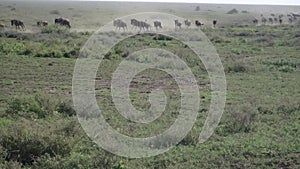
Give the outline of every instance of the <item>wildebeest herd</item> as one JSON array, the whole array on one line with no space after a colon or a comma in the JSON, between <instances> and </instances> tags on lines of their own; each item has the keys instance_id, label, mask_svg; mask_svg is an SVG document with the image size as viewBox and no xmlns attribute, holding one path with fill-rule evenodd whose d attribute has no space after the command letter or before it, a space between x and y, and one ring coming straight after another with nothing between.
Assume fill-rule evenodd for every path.
<instances>
[{"instance_id":1,"label":"wildebeest herd","mask_svg":"<svg viewBox=\"0 0 300 169\"><path fill-rule=\"evenodd\" d=\"M283 24L284 16L285 15L281 14L277 16L274 14L270 14L270 17L266 18L262 13L261 16L260 20L262 25L266 25L268 22L270 25L277 24L281 24L279 25ZM288 23L292 24L293 23L296 21L297 21L297 17L300 17L300 14L291 13L286 15L287 17L287 19ZM252 22L255 24L259 24L259 20L258 18L254 18Z\"/></svg>"},{"instance_id":2,"label":"wildebeest herd","mask_svg":"<svg viewBox=\"0 0 300 169\"><path fill-rule=\"evenodd\" d=\"M270 25L277 24L283 24L284 19L285 15L281 14L276 16L275 14L270 14L270 17L265 17L262 13L260 17L261 18L254 18L252 21L253 24L258 25L260 22L262 26L263 25L270 24ZM147 31L151 29L152 25L145 20L143 21L135 19L131 19L130 22L131 25L131 29L137 29L140 31ZM193 22L196 27L201 27L205 24L204 23L198 20L192 21L188 19L186 19L182 22L177 19L175 20L174 21L174 26L175 30L181 29L183 25L184 24L186 28L188 28L193 24ZM71 27L71 23L69 19L67 18L62 17L58 17L54 19L54 24L60 25L70 29ZM116 19L113 21L113 25L116 29L117 30L121 30L126 31L127 29L127 23L124 21L120 19ZM25 25L23 21L21 20L16 19L12 19L11 22L11 26L15 26L16 30L19 30L24 31L25 29ZM287 21L285 22L292 24L296 21L299 16L300 18L300 14L290 13L286 15L286 17ZM156 30L162 29L163 25L161 21L157 20L153 21L153 26L154 26ZM48 25L48 21L42 20L36 22L36 26L41 27L49 26ZM215 18L213 21L212 19L212 27L215 28L218 22ZM2 23L0 23L0 29L5 29L6 25Z\"/></svg>"},{"instance_id":3,"label":"wildebeest herd","mask_svg":"<svg viewBox=\"0 0 300 169\"><path fill-rule=\"evenodd\" d=\"M270 25L277 24L283 24L284 19L285 15L281 14L277 16L275 14L271 14L270 17L266 18L262 13L260 19L255 18L252 20L253 24L258 25L260 22L262 26L263 25L270 24ZM204 23L198 20L196 20L193 22L191 20L187 19L183 20L183 22L182 22L175 18L174 23L174 29L177 30L181 29L184 24L186 28L189 28L193 23L197 27L201 27L205 24ZM148 20L142 21L140 21L136 19L132 19L131 18L130 23L132 25L132 29L137 29L146 31L150 29L151 29L151 25L146 21ZM116 30L120 30L122 29L123 31L127 30L127 26L126 22L120 19L115 19L112 25L116 27ZM291 24L297 21L297 17L300 17L300 14L291 13L286 15L287 17L287 22ZM163 25L161 21L153 21L153 26L154 26L156 30L164 28L163 27ZM215 18L212 21L212 28L216 28L216 26L218 22Z\"/></svg>"},{"instance_id":4,"label":"wildebeest herd","mask_svg":"<svg viewBox=\"0 0 300 169\"><path fill-rule=\"evenodd\" d=\"M54 19L54 24L59 24L57 25L65 26L65 27L70 29L71 27L70 21L68 18L60 17L59 17ZM25 31L25 25L23 21L21 20L15 19L13 19L9 22L11 22L11 26L14 26L16 30ZM42 20L36 22L36 26L41 27L49 26L48 25L48 21ZM6 25L2 23L0 23L0 29L2 29L6 27Z\"/></svg>"},{"instance_id":5,"label":"wildebeest herd","mask_svg":"<svg viewBox=\"0 0 300 169\"><path fill-rule=\"evenodd\" d=\"M131 19L130 22L132 31L137 29L140 31L147 31L151 29L151 24L147 23L147 20L143 21L142 21L135 19ZM113 25L116 29L117 30L123 30L123 31L127 30L127 26L126 22L120 19L116 19L113 21ZM156 30L164 28L163 27L163 25L161 21L156 20L154 21L153 22L153 26L154 26ZM177 19L174 21L175 30L180 29L181 29L183 24ZM186 27L190 27L192 24L193 23L189 20L187 19L183 22ZM195 23L196 27L200 27L204 25L204 23L199 21L200 20L196 20ZM213 26L214 28L218 20L213 20Z\"/></svg>"}]
</instances>

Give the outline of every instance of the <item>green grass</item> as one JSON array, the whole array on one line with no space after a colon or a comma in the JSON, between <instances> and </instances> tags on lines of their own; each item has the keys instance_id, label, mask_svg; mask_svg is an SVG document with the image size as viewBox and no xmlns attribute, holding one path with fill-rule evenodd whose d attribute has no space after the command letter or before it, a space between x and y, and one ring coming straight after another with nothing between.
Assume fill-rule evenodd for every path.
<instances>
[{"instance_id":1,"label":"green grass","mask_svg":"<svg viewBox=\"0 0 300 169\"><path fill-rule=\"evenodd\" d=\"M152 69L146 70L136 75L130 85L130 98L133 105L140 110L147 110L150 105L148 101L150 91L160 86L164 91L168 100L166 110L160 118L148 124L138 124L126 119L118 113L112 102L110 84L112 74L120 62L131 53L147 47L167 49L181 57L190 67L200 85L201 105L195 125L185 138L177 145L165 153L154 157L139 159L131 159L117 156L98 147L83 131L74 113L71 99L73 69L80 50L92 32L86 32L89 26L93 29L115 17L128 13L132 9L139 11L146 10L145 4L126 4L127 10L116 13L118 6L113 3L88 3L84 6L80 3L63 2L56 9L43 7L32 10L32 14L47 14L39 15L51 20L58 13L73 19L71 31L52 25L41 30L33 26L27 28L35 32L23 33L11 30L0 31L0 72L0 168L7 169L15 168L52 169L95 168L112 168L116 169L133 168L300 168L300 144L299 132L300 106L300 83L299 78L300 68L298 26L285 25L279 26L245 26L245 19L258 14L253 12L256 7L242 6L229 6L205 5L200 7L200 11L195 11L195 6L172 4L169 8L154 4L149 5L150 10L174 12L188 18L203 16L207 23L215 15L224 18L217 29L205 28L204 32L212 42L219 54L225 69L227 85L227 100L223 116L213 135L204 144L197 144L199 135L208 113L211 96L210 83L204 66L185 45L175 40L152 34L134 36L112 48L100 65L95 84L97 102L105 118L112 127L121 133L134 137L147 137L163 132L176 120L180 106L180 91L174 79L164 72ZM33 3L18 2L16 8L18 17L27 10L42 5ZM239 25L235 25L237 15L223 15L228 11L234 8L240 11L246 10L250 13L241 14ZM139 56L135 61L142 62L153 62L144 56ZM1 2L1 12L8 9L9 2ZM26 22L33 22L36 18L26 18ZM4 18L12 15L10 13L3 13ZM274 6L267 9L276 10L280 7ZM55 3L43 2L53 7ZM162 143L154 143L158 148ZM81 12L75 13L82 6ZM282 10L290 9L285 6ZM85 31L75 32L80 29ZM110 36L109 33L102 36Z\"/></svg>"}]
</instances>

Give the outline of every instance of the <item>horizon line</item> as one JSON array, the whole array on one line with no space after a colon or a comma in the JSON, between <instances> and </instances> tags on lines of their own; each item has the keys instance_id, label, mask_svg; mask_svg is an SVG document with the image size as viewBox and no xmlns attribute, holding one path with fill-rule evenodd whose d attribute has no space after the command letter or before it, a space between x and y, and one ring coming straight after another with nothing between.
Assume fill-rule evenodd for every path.
<instances>
[{"instance_id":1,"label":"horizon line","mask_svg":"<svg viewBox=\"0 0 300 169\"><path fill-rule=\"evenodd\" d=\"M282 3L284 2L275 2L274 4L274 0L271 3L271 0L260 0L243 2L236 0L230 0L227 2L226 2L219 0L191 0L187 1L181 0L11 0L14 1L24 1L22 2L29 1L50 1L48 2L59 1L63 2L70 1L75 1L94 2L127 2L146 3L175 3L194 4L210 4L229 5L274 5L279 6L277 5L290 6L299 6L300 8L300 0L299 3L293 2L289 1L291 2ZM2 0L0 0L1 3ZM6 1L8 0L3 0Z\"/></svg>"}]
</instances>

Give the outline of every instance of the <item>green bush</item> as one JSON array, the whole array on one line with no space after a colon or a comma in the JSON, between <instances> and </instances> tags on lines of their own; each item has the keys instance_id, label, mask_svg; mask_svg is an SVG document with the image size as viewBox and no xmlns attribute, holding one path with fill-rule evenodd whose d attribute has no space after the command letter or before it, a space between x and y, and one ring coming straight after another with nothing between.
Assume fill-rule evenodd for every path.
<instances>
[{"instance_id":1,"label":"green bush","mask_svg":"<svg viewBox=\"0 0 300 169\"><path fill-rule=\"evenodd\" d=\"M230 107L227 113L227 116L222 118L225 118L219 126L216 131L217 133L221 135L225 135L243 132L247 133L253 130L253 123L255 122L257 115L257 111L253 106L246 104L243 105L237 105L233 107Z\"/></svg>"},{"instance_id":2,"label":"green bush","mask_svg":"<svg viewBox=\"0 0 300 169\"><path fill-rule=\"evenodd\" d=\"M11 99L12 100L8 102L8 104L7 108L4 114L4 116L10 116L14 117L21 116L27 118L44 118L52 115L56 112L60 113L62 115L67 117L76 115L76 113L74 109L73 110L72 102L70 101L60 101L60 99L55 98L49 95L45 94L41 93L43 94L38 94L34 96L22 96ZM1 122L0 120L0 124L1 126Z\"/></svg>"},{"instance_id":3,"label":"green bush","mask_svg":"<svg viewBox=\"0 0 300 169\"><path fill-rule=\"evenodd\" d=\"M5 160L8 154L6 149L0 145L0 166L2 169L3 167L1 167L1 163L2 164L6 163L5 162Z\"/></svg>"},{"instance_id":4,"label":"green bush","mask_svg":"<svg viewBox=\"0 0 300 169\"><path fill-rule=\"evenodd\" d=\"M36 57L43 57L56 58L60 58L64 56L62 52L59 50L53 49L55 50L51 49L46 49L44 50L43 50L39 52L38 52L33 56Z\"/></svg>"},{"instance_id":5,"label":"green bush","mask_svg":"<svg viewBox=\"0 0 300 169\"><path fill-rule=\"evenodd\" d=\"M235 72L236 73L240 72L240 73L248 71L247 70L247 69L243 62L237 62L239 63L235 63L232 65L227 67L226 72L230 73L231 72Z\"/></svg>"},{"instance_id":6,"label":"green bush","mask_svg":"<svg viewBox=\"0 0 300 169\"><path fill-rule=\"evenodd\" d=\"M259 37L253 40L251 44L254 45L270 46L274 46L275 44L274 38L271 36L263 36Z\"/></svg>"},{"instance_id":7,"label":"green bush","mask_svg":"<svg viewBox=\"0 0 300 169\"><path fill-rule=\"evenodd\" d=\"M71 102L63 102L59 103L57 107L58 107L57 110L58 112L65 116L72 116L76 115L76 113L73 107Z\"/></svg>"},{"instance_id":8,"label":"green bush","mask_svg":"<svg viewBox=\"0 0 300 169\"><path fill-rule=\"evenodd\" d=\"M29 118L45 118L45 117L50 115L51 114L55 111L59 101L53 98L48 95L42 94L38 94L34 96L23 96L15 98L13 98L9 103L8 101L8 106L5 112L7 116L11 116L16 117L16 115L17 115Z\"/></svg>"},{"instance_id":9,"label":"green bush","mask_svg":"<svg viewBox=\"0 0 300 169\"><path fill-rule=\"evenodd\" d=\"M6 160L5 162L0 164L0 168L3 169L22 169L22 166L24 166L20 163L16 161L9 161L7 162Z\"/></svg>"},{"instance_id":10,"label":"green bush","mask_svg":"<svg viewBox=\"0 0 300 169\"><path fill-rule=\"evenodd\" d=\"M294 61L285 59L280 59L282 60L270 61L263 61L262 64L264 64L268 66L269 66L270 70L276 70L284 72L291 72L295 71L298 66L299 63L298 63Z\"/></svg>"},{"instance_id":11,"label":"green bush","mask_svg":"<svg viewBox=\"0 0 300 169\"><path fill-rule=\"evenodd\" d=\"M16 41L8 40L0 40L0 54L9 55L18 55L26 53L25 50L26 52L26 47L25 43L21 41L17 41L16 43Z\"/></svg>"},{"instance_id":12,"label":"green bush","mask_svg":"<svg viewBox=\"0 0 300 169\"><path fill-rule=\"evenodd\" d=\"M13 124L8 127L0 129L0 144L6 149L7 153L6 160L11 161L17 161L23 164L32 164L36 158L41 156L45 154L49 154L50 156L54 156L59 153L62 156L67 156L71 150L69 142L66 138L61 135L55 134L49 130L49 125L41 125L32 122L28 120L23 120Z\"/></svg>"},{"instance_id":13,"label":"green bush","mask_svg":"<svg viewBox=\"0 0 300 169\"><path fill-rule=\"evenodd\" d=\"M66 33L70 30L62 26L58 25L48 25L50 26L43 27L41 30L42 33L48 33L48 34L52 33L56 33L61 34Z\"/></svg>"},{"instance_id":14,"label":"green bush","mask_svg":"<svg viewBox=\"0 0 300 169\"><path fill-rule=\"evenodd\" d=\"M234 8L234 9L231 10L226 13L228 14L236 14L240 12L238 10Z\"/></svg>"}]
</instances>

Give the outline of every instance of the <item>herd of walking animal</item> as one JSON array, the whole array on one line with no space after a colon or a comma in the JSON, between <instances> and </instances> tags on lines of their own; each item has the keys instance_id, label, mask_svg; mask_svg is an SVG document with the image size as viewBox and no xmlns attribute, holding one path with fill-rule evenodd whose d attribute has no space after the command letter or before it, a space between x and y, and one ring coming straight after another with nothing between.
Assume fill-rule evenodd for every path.
<instances>
[{"instance_id":1,"label":"herd of walking animal","mask_svg":"<svg viewBox=\"0 0 300 169\"><path fill-rule=\"evenodd\" d=\"M261 16L261 24L266 25L268 23L272 25L277 23L282 24L284 19L284 15L282 14L281 14L277 16L275 14L271 14L269 18L266 18L262 13ZM287 18L289 23L291 24L297 21L297 17L300 17L300 14L290 13L291 14L287 14ZM253 22L254 24L258 24L259 23L259 19L255 18L254 17Z\"/></svg>"},{"instance_id":2,"label":"herd of walking animal","mask_svg":"<svg viewBox=\"0 0 300 169\"><path fill-rule=\"evenodd\" d=\"M262 25L266 25L268 23L272 25L273 24L280 23L278 24L283 24L284 19L284 15L282 14L281 14L277 16L275 14L271 14L271 15L272 16L267 19L262 13L261 16L261 23ZM132 29L137 29L138 27L140 31L143 30L149 30L151 27L151 25L145 21L140 21L136 19L131 19L130 22L132 26ZM113 21L113 26L115 26L117 31L122 29L125 31L127 28L127 23L119 19L117 19ZM175 30L180 29L181 29L183 24L187 27L191 26L193 22L187 19L182 22L180 22L177 18L175 21L174 19ZM291 14L287 14L288 23L292 24L296 21L299 16L300 18L300 14L290 13ZM163 27L161 22L159 21L154 21L153 24L156 30L160 29ZM196 27L200 27L204 25L204 23L199 21L200 20L195 20L194 23ZM212 22L212 27L215 28L218 21L215 18ZM259 19L255 18L251 21L255 24L259 24Z\"/></svg>"},{"instance_id":3,"label":"herd of walking animal","mask_svg":"<svg viewBox=\"0 0 300 169\"><path fill-rule=\"evenodd\" d=\"M71 27L70 21L68 18L60 17L59 17L54 19L54 23L59 25L64 26L70 29ZM26 31L25 30L25 25L23 21L22 20L12 19L11 22L11 26L15 26L16 30ZM43 27L48 26L48 21L39 20L41 21L37 21L36 26ZM2 28L6 27L6 25L1 23L0 24L0 28Z\"/></svg>"},{"instance_id":4,"label":"herd of walking animal","mask_svg":"<svg viewBox=\"0 0 300 169\"><path fill-rule=\"evenodd\" d=\"M151 25L145 21L140 21L136 19L131 19L130 22L131 26L132 24L132 29L137 29L146 31L150 29L151 29ZM120 19L115 19L113 22L113 26L116 27L117 30L127 30L127 26L126 22ZM189 27L192 25L192 21L188 20L189 19L184 20L183 23L181 22L177 19L175 21L174 19L175 30L177 29L181 29L181 28L184 22L185 27ZM161 21L155 20L157 21L153 21L153 26L154 26L156 30L161 29L163 28L162 23ZM200 27L204 25L204 23L199 21L200 20L195 20L195 22L194 22L196 27ZM217 23L217 20L213 20L213 27L215 27Z\"/></svg>"},{"instance_id":5,"label":"herd of walking animal","mask_svg":"<svg viewBox=\"0 0 300 169\"><path fill-rule=\"evenodd\" d=\"M282 24L283 22L284 16L285 15L281 14L277 16L275 14L271 14L269 18L266 18L262 13L261 16L260 21L262 25L266 25L268 23L272 25L277 23ZM174 22L175 30L180 29L182 28L183 24L187 27L191 27L192 23L197 27L200 27L204 25L204 23L199 21L200 20L196 20L193 22L190 19L186 19L182 22L177 19ZM147 31L152 28L151 24L147 23L147 21L141 21L136 19L132 19L131 18L130 23L132 25L132 29L138 29L141 31ZM54 19L54 23L63 26L70 29L71 28L71 24L69 18L59 17ZM127 23L120 19L115 19L113 22L113 26L118 30L123 30L123 31L127 30ZM21 20L14 19L12 20L11 21L11 26L16 26L14 27L18 30L24 31L25 29L25 25L23 21ZM300 18L300 14L290 13L291 14L287 14L288 23L292 24L296 21L299 16ZM155 20L157 21L153 21L153 26L154 26L156 30L164 28L163 27L163 25L161 21ZM43 27L48 26L48 21L39 20L41 21L37 21L36 26ZM218 21L214 19L212 22L212 27L215 28ZM259 19L255 18L251 21L255 24L259 24ZM0 24L0 29L6 27L6 25L1 23Z\"/></svg>"}]
</instances>

